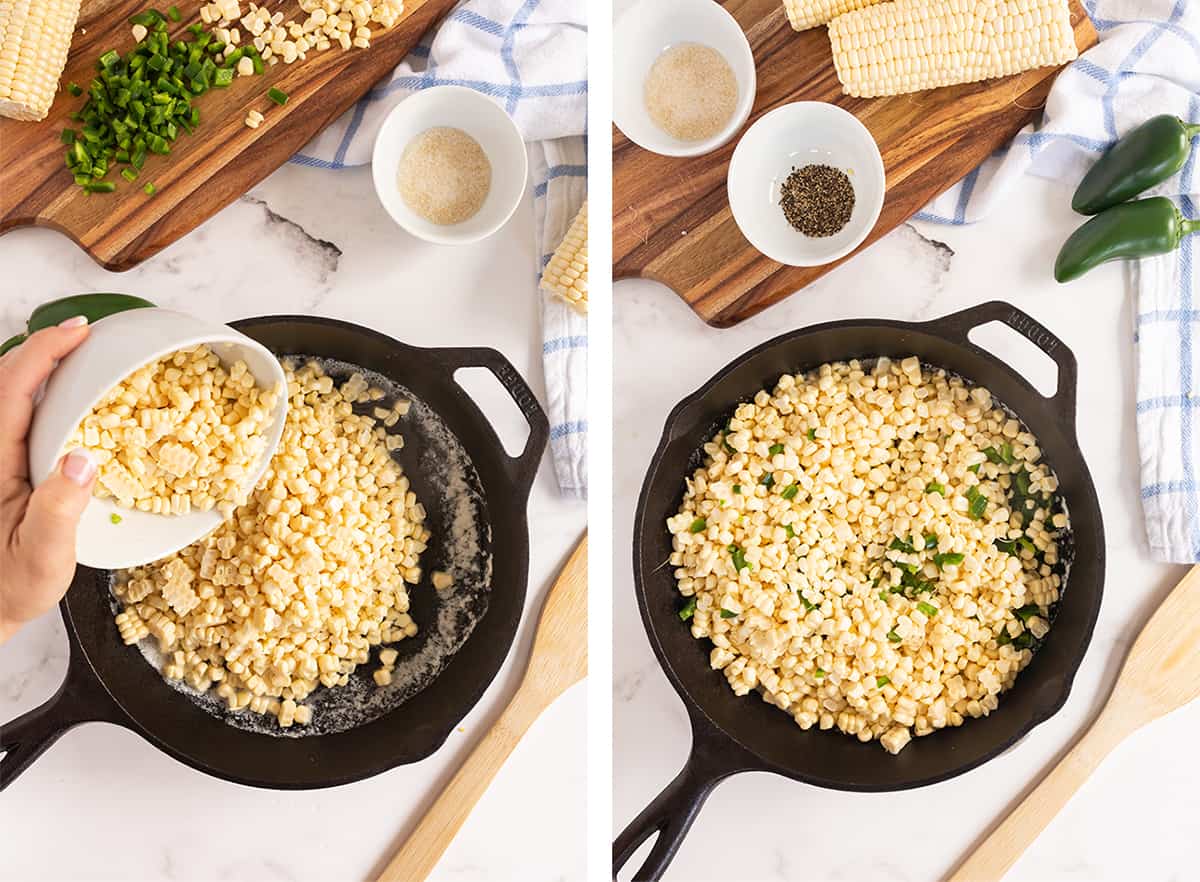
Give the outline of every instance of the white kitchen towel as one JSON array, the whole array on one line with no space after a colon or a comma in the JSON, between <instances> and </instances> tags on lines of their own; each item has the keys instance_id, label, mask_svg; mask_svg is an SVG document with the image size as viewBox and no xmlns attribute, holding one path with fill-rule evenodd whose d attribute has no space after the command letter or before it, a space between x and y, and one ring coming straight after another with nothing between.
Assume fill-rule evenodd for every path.
<instances>
[{"instance_id":1,"label":"white kitchen towel","mask_svg":"<svg viewBox=\"0 0 1200 882\"><path fill-rule=\"evenodd\" d=\"M547 401L551 424L550 440L559 486L564 495L584 499L587 495L587 381L588 327L587 318L560 298L542 294L543 355L546 380ZM587 196L586 147L583 138L564 138L531 145L531 177L535 184L534 195L542 268L549 262Z\"/></svg>"},{"instance_id":2,"label":"white kitchen towel","mask_svg":"<svg viewBox=\"0 0 1200 882\"><path fill-rule=\"evenodd\" d=\"M1200 0L1083 0L1101 42L1062 72L1051 89L1042 119L1019 133L1013 142L916 215L917 219L958 225L984 218L1015 177L1027 173L1058 179L1073 187L1089 167L1117 138L1155 114L1170 113L1190 122L1200 121ZM1135 339L1137 343L1137 424L1141 465L1141 491L1149 546L1158 559L1181 563L1200 562L1200 380L1194 339L1200 332L1200 274L1193 269L1199 243L1187 237L1177 253L1142 261L1130 271L1137 297ZM1172 196L1187 217L1196 217L1197 178L1195 153L1180 173L1146 195Z\"/></svg>"},{"instance_id":3,"label":"white kitchen towel","mask_svg":"<svg viewBox=\"0 0 1200 882\"><path fill-rule=\"evenodd\" d=\"M491 97L513 117L527 143L534 194L540 262L530 288L542 301L543 352L553 458L562 493L584 499L587 486L587 319L536 289L540 271L558 245L586 194L587 52L586 0L465 0L385 79L373 87L354 107L308 143L291 162L333 170L369 164L375 136L391 108L416 91L442 85L464 85Z\"/></svg>"}]
</instances>

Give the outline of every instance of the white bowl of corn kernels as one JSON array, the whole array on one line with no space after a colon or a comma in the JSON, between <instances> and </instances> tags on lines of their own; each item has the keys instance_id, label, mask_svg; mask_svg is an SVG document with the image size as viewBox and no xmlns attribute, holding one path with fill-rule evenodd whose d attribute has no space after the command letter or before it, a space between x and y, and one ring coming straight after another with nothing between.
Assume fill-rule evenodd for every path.
<instances>
[{"instance_id":1,"label":"white bowl of corn kernels","mask_svg":"<svg viewBox=\"0 0 1200 882\"><path fill-rule=\"evenodd\" d=\"M684 157L704 155L728 143L748 120L754 103L757 82L754 58L747 38L732 14L713 0L659 0L637 4L621 15L614 26L614 48L613 119L620 131L638 146L660 155Z\"/></svg>"},{"instance_id":2,"label":"white bowl of corn kernels","mask_svg":"<svg viewBox=\"0 0 1200 882\"><path fill-rule=\"evenodd\" d=\"M440 86L421 91L398 104L385 119L374 144L372 160L373 183L380 202L394 221L409 233L433 244L454 245L470 244L491 236L509 221L525 193L527 177L527 156L521 133L507 113L490 98L468 87Z\"/></svg>"},{"instance_id":3,"label":"white bowl of corn kernels","mask_svg":"<svg viewBox=\"0 0 1200 882\"><path fill-rule=\"evenodd\" d=\"M146 564L184 548L218 527L263 475L281 439L287 410L287 392L281 364L267 348L233 329L170 310L149 307L115 314L94 323L86 340L57 367L35 409L29 440L30 476L35 487L54 472L66 451L84 446L99 464L95 489L77 530L76 561L99 569L118 569Z\"/></svg>"}]
</instances>

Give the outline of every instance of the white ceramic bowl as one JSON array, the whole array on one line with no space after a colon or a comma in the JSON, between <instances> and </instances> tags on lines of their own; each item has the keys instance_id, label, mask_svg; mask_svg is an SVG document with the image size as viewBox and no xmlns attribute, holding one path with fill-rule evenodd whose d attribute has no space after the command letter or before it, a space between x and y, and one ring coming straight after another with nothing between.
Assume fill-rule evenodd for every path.
<instances>
[{"instance_id":1,"label":"white ceramic bowl","mask_svg":"<svg viewBox=\"0 0 1200 882\"><path fill-rule=\"evenodd\" d=\"M713 0L648 0L636 4L616 21L613 37L614 55L613 114L616 125L628 138L646 150L666 156L699 156L710 152L729 142L749 118L756 94L756 75L754 59L743 31L731 14ZM696 43L706 45L718 51L732 68L737 80L739 95L735 111L729 123L714 137L701 141L682 141L671 136L652 122L645 105L644 86L649 70L664 50L681 43Z\"/></svg>"},{"instance_id":2,"label":"white ceramic bowl","mask_svg":"<svg viewBox=\"0 0 1200 882\"><path fill-rule=\"evenodd\" d=\"M226 363L242 359L260 386L271 387L284 381L283 370L274 355L262 345L227 326L204 321L182 313L158 308L143 308L115 314L94 323L85 342L63 360L52 375L35 410L29 438L30 473L35 487L53 472L73 431L101 398L135 370L178 349L205 344ZM213 531L223 520L216 510L177 516L158 515L122 508L109 499L92 498L82 517L77 534L76 553L78 563L97 568L114 569L142 565L178 551ZM287 410L287 397L284 393L275 407L262 456L247 478L246 487L259 481L280 442ZM119 514L121 522L113 524L110 515Z\"/></svg>"},{"instance_id":3,"label":"white ceramic bowl","mask_svg":"<svg viewBox=\"0 0 1200 882\"><path fill-rule=\"evenodd\" d=\"M733 153L727 180L728 194L733 216L743 234L759 252L780 263L793 266L818 266L837 260L857 248L874 228L885 196L885 174L880 151L872 135L854 115L834 105L820 102L797 102L777 108L758 119L744 135ZM779 206L781 186L792 169L809 164L824 164L843 170L851 179L855 192L855 203L850 220L842 230L832 236L817 238L801 234L788 223Z\"/></svg>"},{"instance_id":4,"label":"white ceramic bowl","mask_svg":"<svg viewBox=\"0 0 1200 882\"><path fill-rule=\"evenodd\" d=\"M509 220L522 199L527 181L527 155L520 131L507 113L491 99L469 88L458 86L440 86L421 91L398 104L386 117L374 144L372 162L373 181L379 199L393 220L412 235L435 244L456 245L473 243L492 235ZM406 147L416 136L435 126L461 129L479 143L491 165L491 186L483 205L474 216L458 224L439 225L425 219L411 210L402 198L398 185L400 160Z\"/></svg>"}]
</instances>

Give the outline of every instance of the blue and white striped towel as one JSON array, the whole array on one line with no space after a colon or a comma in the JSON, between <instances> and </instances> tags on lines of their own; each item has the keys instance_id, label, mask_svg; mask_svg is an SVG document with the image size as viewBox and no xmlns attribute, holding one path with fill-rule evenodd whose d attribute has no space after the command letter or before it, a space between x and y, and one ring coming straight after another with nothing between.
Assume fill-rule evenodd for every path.
<instances>
[{"instance_id":1,"label":"blue and white striped towel","mask_svg":"<svg viewBox=\"0 0 1200 882\"><path fill-rule=\"evenodd\" d=\"M560 490L566 496L582 499L587 497L587 446L588 432L587 409L588 329L587 318L560 298L542 294L543 354L551 425L550 440ZM548 264L587 196L585 139L576 137L545 141L531 147L531 175L535 183L535 207L542 269Z\"/></svg>"},{"instance_id":2,"label":"blue and white striped towel","mask_svg":"<svg viewBox=\"0 0 1200 882\"><path fill-rule=\"evenodd\" d=\"M1200 121L1200 0L1083 0L1101 41L1059 76L1050 93L1042 120L1019 133L1010 147L994 156L915 216L920 220L954 224L970 223L986 215L1014 178L1027 172L1075 184L1095 160L1118 137L1155 114L1171 113L1191 122ZM1137 343L1137 421L1141 466L1141 491L1149 545L1155 558L1186 564L1200 561L1200 380L1194 339L1200 331L1200 274L1194 266L1200 241L1188 237L1177 253L1142 261L1132 267L1130 277L1137 295L1135 339ZM1151 192L1175 198L1187 217L1196 217L1200 180L1195 152L1181 173Z\"/></svg>"},{"instance_id":3,"label":"blue and white striped towel","mask_svg":"<svg viewBox=\"0 0 1200 882\"><path fill-rule=\"evenodd\" d=\"M586 196L587 50L586 0L464 0L387 78L376 85L354 107L313 139L292 161L300 164L335 170L369 163L376 133L391 108L416 91L443 85L465 85L489 96L503 106L521 130L529 150L541 262L530 284L535 292L542 266L550 259ZM563 494L585 499L587 487L587 320L572 309L539 293L542 298L543 352L553 457Z\"/></svg>"}]
</instances>

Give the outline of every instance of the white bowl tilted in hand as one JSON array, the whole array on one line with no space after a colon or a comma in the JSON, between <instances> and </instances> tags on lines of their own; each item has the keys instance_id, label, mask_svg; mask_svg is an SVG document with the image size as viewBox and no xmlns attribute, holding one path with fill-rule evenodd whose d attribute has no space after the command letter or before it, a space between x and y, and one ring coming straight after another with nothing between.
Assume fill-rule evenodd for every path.
<instances>
[{"instance_id":1,"label":"white bowl tilted in hand","mask_svg":"<svg viewBox=\"0 0 1200 882\"><path fill-rule=\"evenodd\" d=\"M879 149L868 129L852 114L832 104L805 101L784 105L760 117L743 136L733 154L727 180L729 202L737 226L755 248L770 259L789 266L820 266L844 257L860 245L874 228L882 207L886 188L884 167ZM840 231L828 237L809 237L790 226L780 206L781 187L792 169L812 164L827 165L841 170L849 176L856 196L851 218Z\"/></svg>"},{"instance_id":2,"label":"white bowl tilted in hand","mask_svg":"<svg viewBox=\"0 0 1200 882\"><path fill-rule=\"evenodd\" d=\"M73 432L101 399L136 370L178 350L204 344L227 365L243 360L260 388L270 389L281 383L284 390L271 413L263 449L242 486L253 487L263 475L281 439L287 410L286 384L282 368L275 356L259 343L229 327L161 308L141 308L111 315L94 323L86 340L57 366L35 408L29 439L30 476L35 487L53 473ZM81 519L76 540L76 559L80 564L101 569L117 569L140 565L165 557L195 542L219 526L223 519L216 509L179 515L152 514L119 506L113 499L92 497Z\"/></svg>"},{"instance_id":3,"label":"white bowl tilted in hand","mask_svg":"<svg viewBox=\"0 0 1200 882\"><path fill-rule=\"evenodd\" d=\"M654 0L637 4L621 15L614 26L613 45L613 117L616 125L626 137L646 150L665 156L698 156L710 153L729 142L749 118L756 94L756 69L749 43L740 26L730 13L713 0ZM720 53L732 70L738 85L738 97L732 117L720 131L710 138L697 141L685 141L668 134L653 121L646 106L645 83L651 68L665 50L688 42L707 46Z\"/></svg>"},{"instance_id":4,"label":"white bowl tilted in hand","mask_svg":"<svg viewBox=\"0 0 1200 882\"><path fill-rule=\"evenodd\" d=\"M491 99L472 89L460 86L438 86L421 91L407 98L390 111L377 135L372 154L372 176L378 198L394 221L414 236L435 244L456 245L474 243L494 234L511 218L525 193L527 176L527 154L520 130L504 110ZM444 225L435 223L416 213L405 201L400 192L398 174L405 148L419 135L430 129L441 127L459 129L476 141L486 155L491 167L490 187L482 205L474 215L459 223Z\"/></svg>"}]
</instances>

